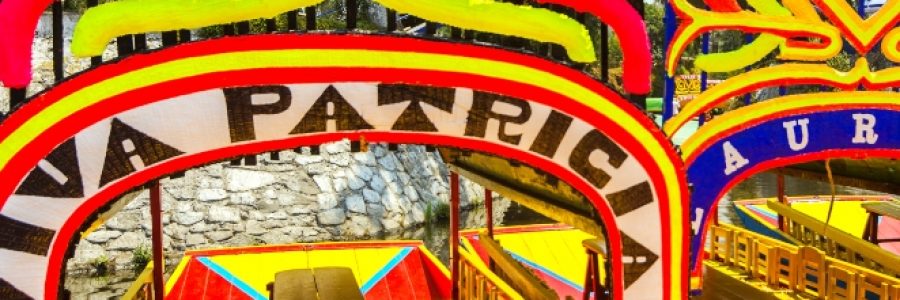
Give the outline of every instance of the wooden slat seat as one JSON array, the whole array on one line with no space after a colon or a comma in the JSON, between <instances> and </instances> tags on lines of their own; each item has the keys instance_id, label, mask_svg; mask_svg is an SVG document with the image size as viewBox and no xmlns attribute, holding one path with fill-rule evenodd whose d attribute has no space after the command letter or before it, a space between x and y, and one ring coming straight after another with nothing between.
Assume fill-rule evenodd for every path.
<instances>
[{"instance_id":1,"label":"wooden slat seat","mask_svg":"<svg viewBox=\"0 0 900 300\"><path fill-rule=\"evenodd\" d=\"M317 299L316 293L316 283L312 269L295 269L276 273L274 283L272 287L270 299L275 299L292 300Z\"/></svg>"},{"instance_id":2,"label":"wooden slat seat","mask_svg":"<svg viewBox=\"0 0 900 300\"><path fill-rule=\"evenodd\" d=\"M354 275L351 269L344 267L323 267L314 269L315 281L318 292L319 300L363 300L364 298L357 283Z\"/></svg>"},{"instance_id":3,"label":"wooden slat seat","mask_svg":"<svg viewBox=\"0 0 900 300\"><path fill-rule=\"evenodd\" d=\"M269 285L270 299L277 300L360 300L364 299L351 269L344 267L324 267L312 269L297 269L284 271L276 273L274 282Z\"/></svg>"}]
</instances>

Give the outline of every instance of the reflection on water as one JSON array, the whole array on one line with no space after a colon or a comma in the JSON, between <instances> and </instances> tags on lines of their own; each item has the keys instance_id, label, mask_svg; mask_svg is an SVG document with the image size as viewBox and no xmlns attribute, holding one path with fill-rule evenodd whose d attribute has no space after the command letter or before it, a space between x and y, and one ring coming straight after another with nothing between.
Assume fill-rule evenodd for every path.
<instances>
[{"instance_id":1,"label":"reflection on water","mask_svg":"<svg viewBox=\"0 0 900 300\"><path fill-rule=\"evenodd\" d=\"M442 262L446 265L449 265L449 220L440 220L438 221L426 223L422 231L420 236L413 235L413 239L419 239L423 240L426 247ZM552 220L521 205L513 201L509 201L509 206L504 209L499 209L498 205L495 205L494 212L494 226L503 226L557 223ZM461 212L460 219L460 230L482 228L486 227L486 219L484 206L476 205L470 210Z\"/></svg>"},{"instance_id":2,"label":"reflection on water","mask_svg":"<svg viewBox=\"0 0 900 300\"><path fill-rule=\"evenodd\" d=\"M755 175L734 186L718 204L719 220L724 223L734 224L740 222L730 202L736 200L742 200L760 198L777 197L777 174L765 172ZM825 182L809 180L785 176L785 192L787 196L824 195L830 195L831 193L829 184ZM882 195L883 193L874 192L857 188L835 185L836 195Z\"/></svg>"}]
</instances>

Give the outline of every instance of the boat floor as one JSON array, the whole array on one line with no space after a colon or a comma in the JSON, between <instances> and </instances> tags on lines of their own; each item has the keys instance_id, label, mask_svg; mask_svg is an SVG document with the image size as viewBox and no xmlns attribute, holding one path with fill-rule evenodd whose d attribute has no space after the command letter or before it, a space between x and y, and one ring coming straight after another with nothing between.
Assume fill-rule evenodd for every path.
<instances>
[{"instance_id":1,"label":"boat floor","mask_svg":"<svg viewBox=\"0 0 900 300\"><path fill-rule=\"evenodd\" d=\"M449 298L449 279L444 266L439 266L419 242L373 243L351 243L300 244L292 245L237 248L187 252L167 283L166 299L269 299L266 285L274 280L275 273L292 269L307 269L323 267L346 267L352 270L362 293L366 299L432 299Z\"/></svg>"},{"instance_id":2,"label":"boat floor","mask_svg":"<svg viewBox=\"0 0 900 300\"><path fill-rule=\"evenodd\" d=\"M583 284L586 272L587 260L586 252L582 244L582 240L596 238L591 235L565 225L528 225L519 226L495 228L494 237L511 256L530 269L563 299L569 296L579 300L582 296ZM478 230L461 231L464 245L469 249L473 249L484 262L488 262L489 258L479 242Z\"/></svg>"},{"instance_id":3,"label":"boat floor","mask_svg":"<svg viewBox=\"0 0 900 300\"><path fill-rule=\"evenodd\" d=\"M831 218L828 225L858 237L862 237L868 215L866 211L860 205L866 201L843 200L835 201ZM791 201L791 207L818 220L825 222L828 215L829 201L822 200L818 201ZM737 201L736 204L743 206L759 220L763 221L771 228L777 228L777 213L767 207L765 202L759 203L747 201ZM900 238L900 220L880 216L878 227L879 238L885 239L890 238ZM893 242L889 243L879 243L880 247L895 254L900 255L900 242Z\"/></svg>"}]
</instances>

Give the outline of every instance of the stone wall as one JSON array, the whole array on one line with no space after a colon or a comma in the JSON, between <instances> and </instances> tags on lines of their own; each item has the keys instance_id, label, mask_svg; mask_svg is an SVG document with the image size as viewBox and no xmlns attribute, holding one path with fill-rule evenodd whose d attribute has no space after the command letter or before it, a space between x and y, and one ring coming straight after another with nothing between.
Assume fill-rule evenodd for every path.
<instances>
[{"instance_id":1,"label":"stone wall","mask_svg":"<svg viewBox=\"0 0 900 300\"><path fill-rule=\"evenodd\" d=\"M186 171L184 177L162 181L162 202L164 231L164 246L170 263L176 262L185 250L231 246L343 240L409 238L439 206L446 206L449 200L448 171L437 152L427 152L423 146L400 145L397 151L388 151L387 145L371 144L367 152L351 153L349 141L321 145L320 155L309 155L309 148L302 149L302 155L291 151L281 151L278 160L272 160L268 154L257 155L257 166L231 166L228 161ZM69 272L90 271L92 262L105 258L115 262L117 268L129 268L135 248L150 245L149 193L143 191L110 220L80 241L68 266ZM483 188L462 178L461 207L483 203ZM496 219L502 222L502 212L510 202L497 200Z\"/></svg>"}]
</instances>

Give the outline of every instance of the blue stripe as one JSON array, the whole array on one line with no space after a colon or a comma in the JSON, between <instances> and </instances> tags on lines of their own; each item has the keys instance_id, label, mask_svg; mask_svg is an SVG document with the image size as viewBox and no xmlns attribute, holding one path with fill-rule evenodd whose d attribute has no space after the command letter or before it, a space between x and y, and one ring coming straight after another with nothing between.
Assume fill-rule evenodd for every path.
<instances>
[{"instance_id":1,"label":"blue stripe","mask_svg":"<svg viewBox=\"0 0 900 300\"><path fill-rule=\"evenodd\" d=\"M778 215L762 209L757 207L756 205L747 205L744 207L746 207L752 210L753 211L761 214L774 219L777 219Z\"/></svg>"},{"instance_id":2,"label":"blue stripe","mask_svg":"<svg viewBox=\"0 0 900 300\"><path fill-rule=\"evenodd\" d=\"M268 297L264 296L244 282L226 270L222 267L210 260L206 257L197 257L198 262L199 261L208 268L222 277L226 280L230 282L238 288L252 298L258 300L268 300Z\"/></svg>"},{"instance_id":3,"label":"blue stripe","mask_svg":"<svg viewBox=\"0 0 900 300\"><path fill-rule=\"evenodd\" d=\"M508 253L514 258L531 267L539 270L544 273L561 282L575 289L581 293L584 289L579 285L559 275L554 272L539 265L529 260L510 251L505 251Z\"/></svg>"},{"instance_id":4,"label":"blue stripe","mask_svg":"<svg viewBox=\"0 0 900 300\"><path fill-rule=\"evenodd\" d=\"M396 255L383 267L366 282L360 289L363 294L367 294L372 287L378 282L382 280L386 275L389 272L408 256L408 254L412 251L412 247L405 247Z\"/></svg>"}]
</instances>

